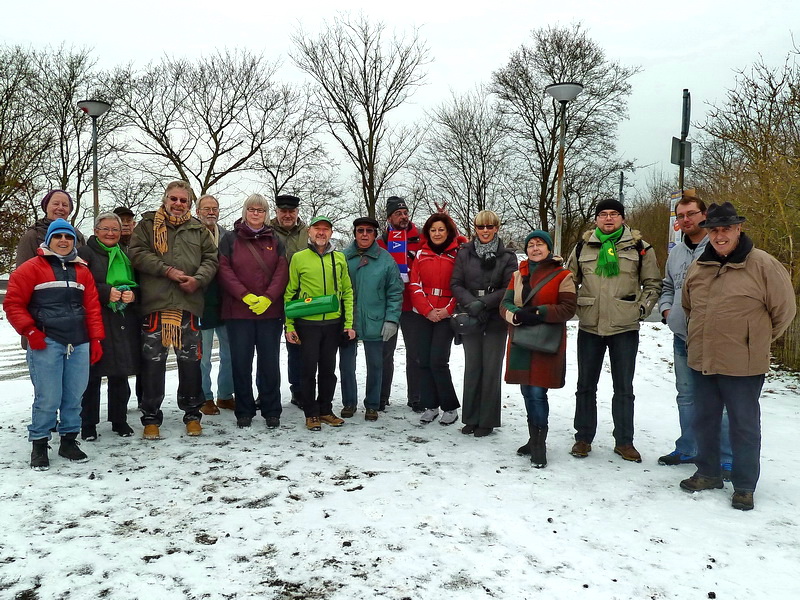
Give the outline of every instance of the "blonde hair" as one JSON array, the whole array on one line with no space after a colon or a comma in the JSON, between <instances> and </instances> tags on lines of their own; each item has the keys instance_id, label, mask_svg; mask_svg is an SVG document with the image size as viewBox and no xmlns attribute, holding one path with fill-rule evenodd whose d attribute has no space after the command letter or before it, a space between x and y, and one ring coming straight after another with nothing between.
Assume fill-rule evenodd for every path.
<instances>
[{"instance_id":1,"label":"blonde hair","mask_svg":"<svg viewBox=\"0 0 800 600\"><path fill-rule=\"evenodd\" d=\"M259 207L264 209L268 217L269 213L269 204L266 198L259 194L251 194L245 201L242 208L242 219L246 220L247 209L253 207Z\"/></svg>"},{"instance_id":2,"label":"blonde hair","mask_svg":"<svg viewBox=\"0 0 800 600\"><path fill-rule=\"evenodd\" d=\"M500 219L498 215L494 212L489 210L483 210L478 212L473 221L473 225L493 225L499 228L500 224Z\"/></svg>"}]
</instances>

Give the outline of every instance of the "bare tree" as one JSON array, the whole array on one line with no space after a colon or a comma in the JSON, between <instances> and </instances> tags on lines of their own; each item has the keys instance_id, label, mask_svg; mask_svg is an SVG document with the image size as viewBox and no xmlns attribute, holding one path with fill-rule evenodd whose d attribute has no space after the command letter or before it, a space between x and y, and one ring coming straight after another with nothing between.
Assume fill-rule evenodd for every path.
<instances>
[{"instance_id":1,"label":"bare tree","mask_svg":"<svg viewBox=\"0 0 800 600\"><path fill-rule=\"evenodd\" d=\"M629 79L639 71L639 67L627 67L608 59L601 47L588 36L579 23L569 27L545 27L532 31L530 44L522 46L513 52L507 64L493 73L490 89L500 100L500 109L508 118L511 129L509 136L515 147L515 172L527 174L512 181L521 190L511 195L523 201L517 209L516 219L532 221L546 230L555 219L554 202L557 165L558 135L560 105L555 100L545 97L544 88L553 82L572 81L583 83L583 93L570 103L567 112L567 140L564 197L564 247L568 248L577 238L591 212L592 205L604 196L613 196L613 174L621 170L631 170L633 165L618 158L616 154L617 124L627 116L627 99L631 91Z\"/></svg>"},{"instance_id":2,"label":"bare tree","mask_svg":"<svg viewBox=\"0 0 800 600\"><path fill-rule=\"evenodd\" d=\"M292 37L294 49L290 54L296 65L315 81L313 98L320 117L357 171L364 204L368 214L374 218L376 203L384 188L405 165L420 143L421 133L418 127L390 125L388 116L403 103L425 79L424 67L429 61L429 50L415 29L408 37L388 36L384 23L372 23L363 15L356 17L341 15L325 26L320 36L313 38L300 29Z\"/></svg>"}]
</instances>

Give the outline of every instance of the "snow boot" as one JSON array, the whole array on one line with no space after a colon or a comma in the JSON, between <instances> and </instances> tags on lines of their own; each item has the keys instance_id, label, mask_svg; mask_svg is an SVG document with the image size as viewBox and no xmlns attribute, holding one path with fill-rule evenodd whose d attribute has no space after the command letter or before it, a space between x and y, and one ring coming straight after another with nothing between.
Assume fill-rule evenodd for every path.
<instances>
[{"instance_id":1,"label":"snow boot","mask_svg":"<svg viewBox=\"0 0 800 600\"><path fill-rule=\"evenodd\" d=\"M531 437L531 463L536 468L543 468L547 466L546 449L546 440L548 431L548 427L535 427L529 425Z\"/></svg>"},{"instance_id":2,"label":"snow boot","mask_svg":"<svg viewBox=\"0 0 800 600\"><path fill-rule=\"evenodd\" d=\"M71 461L76 462L84 462L88 461L88 456L78 447L79 443L76 439L78 434L76 433L68 433L61 436L61 440L58 455Z\"/></svg>"},{"instance_id":3,"label":"snow boot","mask_svg":"<svg viewBox=\"0 0 800 600\"><path fill-rule=\"evenodd\" d=\"M49 441L46 437L42 439L32 440L32 450L30 464L31 469L39 471L44 471L49 469L48 446Z\"/></svg>"}]
</instances>

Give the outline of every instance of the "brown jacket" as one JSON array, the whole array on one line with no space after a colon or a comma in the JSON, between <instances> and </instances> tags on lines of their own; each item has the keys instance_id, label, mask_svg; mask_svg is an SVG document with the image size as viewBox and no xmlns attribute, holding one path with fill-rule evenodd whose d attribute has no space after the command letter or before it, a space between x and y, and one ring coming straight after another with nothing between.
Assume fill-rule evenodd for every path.
<instances>
[{"instance_id":1,"label":"brown jacket","mask_svg":"<svg viewBox=\"0 0 800 600\"><path fill-rule=\"evenodd\" d=\"M796 299L787 270L773 257L764 251L754 248L748 237L743 233L738 246L724 265L710 246L688 270L682 293L682 303L688 319L688 363L691 368L707 375L751 376L766 373L770 366L770 344L788 328L796 313Z\"/></svg>"}]
</instances>

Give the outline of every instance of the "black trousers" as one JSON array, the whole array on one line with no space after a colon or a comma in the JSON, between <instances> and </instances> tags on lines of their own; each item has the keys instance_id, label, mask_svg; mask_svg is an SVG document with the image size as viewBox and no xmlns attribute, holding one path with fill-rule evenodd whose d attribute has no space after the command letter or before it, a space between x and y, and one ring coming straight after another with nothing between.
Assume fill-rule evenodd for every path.
<instances>
[{"instance_id":1,"label":"black trousers","mask_svg":"<svg viewBox=\"0 0 800 600\"><path fill-rule=\"evenodd\" d=\"M295 321L295 330L300 338L302 355L302 377L300 387L300 398L306 418L333 414L332 403L337 381L335 372L338 348L342 332L342 325L340 321L323 324L310 323L299 319ZM319 387L317 394L317 383Z\"/></svg>"},{"instance_id":2,"label":"black trousers","mask_svg":"<svg viewBox=\"0 0 800 600\"><path fill-rule=\"evenodd\" d=\"M108 421L114 423L123 423L127 421L127 406L131 391L128 381L128 376L107 376L108 416ZM82 399L81 421L83 426L93 426L99 424L100 420L101 389L102 377L90 377Z\"/></svg>"},{"instance_id":3,"label":"black trousers","mask_svg":"<svg viewBox=\"0 0 800 600\"><path fill-rule=\"evenodd\" d=\"M412 313L414 330L417 342L420 378L420 397L422 405L426 408L440 408L445 411L457 409L460 405L455 391L449 366L449 361L454 334L448 318L435 323L416 313Z\"/></svg>"}]
</instances>

